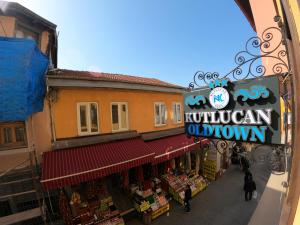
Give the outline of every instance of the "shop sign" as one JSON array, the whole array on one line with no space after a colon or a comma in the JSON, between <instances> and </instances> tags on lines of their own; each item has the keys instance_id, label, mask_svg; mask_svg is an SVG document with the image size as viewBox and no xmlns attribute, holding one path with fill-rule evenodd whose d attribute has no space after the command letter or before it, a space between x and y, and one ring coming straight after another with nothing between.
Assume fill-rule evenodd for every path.
<instances>
[{"instance_id":1,"label":"shop sign","mask_svg":"<svg viewBox=\"0 0 300 225\"><path fill-rule=\"evenodd\" d=\"M271 144L281 144L280 107L279 82L277 76L267 76L264 77L233 82L226 79L217 80L210 82L208 86L185 93L184 99L185 103L185 128L186 132L189 136L215 138L220 139Z\"/></svg>"}]
</instances>

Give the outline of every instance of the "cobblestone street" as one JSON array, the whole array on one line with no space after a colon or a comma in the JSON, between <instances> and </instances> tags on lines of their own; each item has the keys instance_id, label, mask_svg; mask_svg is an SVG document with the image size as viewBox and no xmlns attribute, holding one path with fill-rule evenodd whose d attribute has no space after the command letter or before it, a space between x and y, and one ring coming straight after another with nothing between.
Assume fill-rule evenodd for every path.
<instances>
[{"instance_id":1,"label":"cobblestone street","mask_svg":"<svg viewBox=\"0 0 300 225\"><path fill-rule=\"evenodd\" d=\"M260 149L255 151L255 159L257 160L250 169L256 183L258 194L258 198L248 202L244 201L243 183L244 175L240 168L236 165L232 165L221 178L209 185L208 188L196 196L191 202L192 211L189 213L185 213L180 205L173 201L172 200L169 215L166 214L153 221L153 224L166 225L215 225L247 225L258 203L260 197L264 190L270 174L267 164L263 161L259 162L258 159L264 158L270 150L268 147L260 147ZM141 220L135 219L127 222L126 225L137 225L142 224Z\"/></svg>"}]
</instances>

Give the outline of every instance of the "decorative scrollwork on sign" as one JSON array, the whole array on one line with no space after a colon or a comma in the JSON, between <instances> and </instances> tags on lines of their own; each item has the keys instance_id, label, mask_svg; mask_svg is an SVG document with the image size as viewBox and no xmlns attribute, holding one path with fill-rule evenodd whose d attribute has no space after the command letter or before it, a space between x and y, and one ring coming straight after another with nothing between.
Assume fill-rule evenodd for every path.
<instances>
[{"instance_id":1,"label":"decorative scrollwork on sign","mask_svg":"<svg viewBox=\"0 0 300 225\"><path fill-rule=\"evenodd\" d=\"M201 149L205 152L209 151L211 148L210 149L210 145L211 143L212 144L214 148L213 149L218 152L222 155L227 151L225 150L229 150L229 145L227 141L219 139L213 139L209 142L210 144L207 144L207 143L202 146L201 145Z\"/></svg>"},{"instance_id":2,"label":"decorative scrollwork on sign","mask_svg":"<svg viewBox=\"0 0 300 225\"><path fill-rule=\"evenodd\" d=\"M203 86L213 80L227 78L231 80L243 80L243 79L259 77L264 75L267 73L280 74L285 72L289 72L289 67L287 63L288 62L286 49L285 49L282 32L280 28L274 27L270 27L263 31L261 37L252 37L247 41L245 46L245 50L239 52L235 55L234 60L236 64L236 67L226 74L222 76L216 72L209 72L197 71L194 75L193 81L189 84L189 88L192 89ZM268 60L268 68L273 68L268 70L262 63L262 61L265 61ZM270 62L272 63L270 66Z\"/></svg>"},{"instance_id":3,"label":"decorative scrollwork on sign","mask_svg":"<svg viewBox=\"0 0 300 225\"><path fill-rule=\"evenodd\" d=\"M225 152L228 146L228 143L224 140L215 140L211 142L214 144L215 148L221 155L225 154Z\"/></svg>"}]
</instances>

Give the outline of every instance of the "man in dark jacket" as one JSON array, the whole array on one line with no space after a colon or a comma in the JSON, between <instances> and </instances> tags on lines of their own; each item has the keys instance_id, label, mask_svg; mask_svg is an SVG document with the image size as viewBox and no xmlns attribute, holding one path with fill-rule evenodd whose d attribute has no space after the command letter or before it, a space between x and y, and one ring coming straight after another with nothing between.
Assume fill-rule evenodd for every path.
<instances>
[{"instance_id":1,"label":"man in dark jacket","mask_svg":"<svg viewBox=\"0 0 300 225\"><path fill-rule=\"evenodd\" d=\"M248 168L245 172L244 181L245 184L246 182L246 181L250 180L252 178L252 174Z\"/></svg>"},{"instance_id":2,"label":"man in dark jacket","mask_svg":"<svg viewBox=\"0 0 300 225\"><path fill-rule=\"evenodd\" d=\"M245 194L245 201L251 200L252 198L253 191L257 190L256 189L256 185L252 178L252 176L250 176L248 180L245 180L244 188Z\"/></svg>"},{"instance_id":3,"label":"man in dark jacket","mask_svg":"<svg viewBox=\"0 0 300 225\"><path fill-rule=\"evenodd\" d=\"M243 171L247 171L249 168L250 167L249 162L246 157L242 156L240 160L242 168Z\"/></svg>"},{"instance_id":4,"label":"man in dark jacket","mask_svg":"<svg viewBox=\"0 0 300 225\"><path fill-rule=\"evenodd\" d=\"M190 201L192 196L192 192L190 187L188 184L185 191L184 202L185 210L186 212L190 212L190 204L189 200Z\"/></svg>"}]
</instances>

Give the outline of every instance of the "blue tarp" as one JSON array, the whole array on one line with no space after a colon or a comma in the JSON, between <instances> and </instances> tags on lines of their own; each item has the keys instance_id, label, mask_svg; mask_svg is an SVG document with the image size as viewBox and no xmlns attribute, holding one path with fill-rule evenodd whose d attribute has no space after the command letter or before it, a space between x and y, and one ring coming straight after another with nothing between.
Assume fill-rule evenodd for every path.
<instances>
[{"instance_id":1,"label":"blue tarp","mask_svg":"<svg viewBox=\"0 0 300 225\"><path fill-rule=\"evenodd\" d=\"M0 122L9 121L24 121L31 115L36 112L39 112L43 110L43 106L46 87L45 82L45 74L47 70L49 62L48 58L41 52L33 40L14 38L6 38L0 37Z\"/></svg>"}]
</instances>

